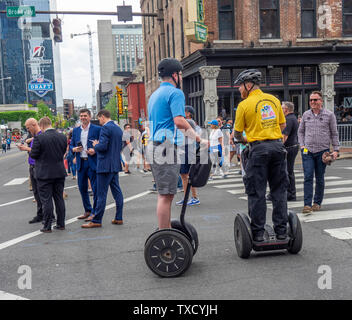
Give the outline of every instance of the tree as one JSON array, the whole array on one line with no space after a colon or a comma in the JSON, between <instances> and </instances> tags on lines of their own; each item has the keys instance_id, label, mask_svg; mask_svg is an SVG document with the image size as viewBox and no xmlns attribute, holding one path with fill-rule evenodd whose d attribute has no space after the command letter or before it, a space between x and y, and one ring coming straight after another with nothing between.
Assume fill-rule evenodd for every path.
<instances>
[{"instance_id":1,"label":"tree","mask_svg":"<svg viewBox=\"0 0 352 320\"><path fill-rule=\"evenodd\" d=\"M117 102L115 94L109 101L104 108L110 111L111 115L111 119L114 120L118 120L117 107Z\"/></svg>"},{"instance_id":2,"label":"tree","mask_svg":"<svg viewBox=\"0 0 352 320\"><path fill-rule=\"evenodd\" d=\"M40 101L36 106L38 109L37 115L36 119L39 120L43 117L46 116L48 116L51 120L53 123L54 117L49 107L42 101Z\"/></svg>"}]
</instances>

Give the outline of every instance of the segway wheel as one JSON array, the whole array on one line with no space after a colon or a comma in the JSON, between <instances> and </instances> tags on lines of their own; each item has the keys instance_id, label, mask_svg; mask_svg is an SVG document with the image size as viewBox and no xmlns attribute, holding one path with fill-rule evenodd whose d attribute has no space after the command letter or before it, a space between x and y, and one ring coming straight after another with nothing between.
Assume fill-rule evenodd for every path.
<instances>
[{"instance_id":1,"label":"segway wheel","mask_svg":"<svg viewBox=\"0 0 352 320\"><path fill-rule=\"evenodd\" d=\"M161 277L176 277L181 275L191 266L193 255L193 249L189 240L182 232L174 229L164 229L157 231L149 237L145 245L144 255L147 266L156 274Z\"/></svg>"},{"instance_id":2,"label":"segway wheel","mask_svg":"<svg viewBox=\"0 0 352 320\"><path fill-rule=\"evenodd\" d=\"M250 255L250 253L252 249L252 241L245 224L241 217L238 214L235 219L234 226L234 236L235 244L238 256L241 258L247 259Z\"/></svg>"},{"instance_id":3,"label":"segway wheel","mask_svg":"<svg viewBox=\"0 0 352 320\"><path fill-rule=\"evenodd\" d=\"M191 234L191 239L190 239L192 247L193 247L193 256L196 253L199 245L199 241L197 232L193 225L187 222L185 222L186 225ZM180 231L186 234L187 234L187 232L181 224L182 223L178 220L172 220L171 223L171 227Z\"/></svg>"},{"instance_id":4,"label":"segway wheel","mask_svg":"<svg viewBox=\"0 0 352 320\"><path fill-rule=\"evenodd\" d=\"M289 218L288 216L289 224L289 235L291 239L289 243L289 247L288 247L287 251L292 254L296 254L301 250L303 242L303 235L300 221L296 214L292 212L289 212Z\"/></svg>"}]
</instances>

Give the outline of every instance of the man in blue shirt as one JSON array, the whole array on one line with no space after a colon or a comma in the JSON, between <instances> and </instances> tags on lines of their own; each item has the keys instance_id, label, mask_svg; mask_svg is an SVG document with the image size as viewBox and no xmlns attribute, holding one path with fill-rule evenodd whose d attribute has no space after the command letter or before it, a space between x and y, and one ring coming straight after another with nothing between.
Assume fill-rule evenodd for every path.
<instances>
[{"instance_id":1,"label":"man in blue shirt","mask_svg":"<svg viewBox=\"0 0 352 320\"><path fill-rule=\"evenodd\" d=\"M161 60L158 66L158 73L162 82L159 88L151 95L148 105L148 116L150 132L150 136L149 143L147 147L147 158L151 166L158 193L157 211L158 223L158 229L171 228L171 207L174 196L177 192L177 182L180 170L180 165L177 160L176 148L177 142L177 138L175 132L176 128L185 130L185 135L201 143L201 139L191 127L185 118L185 96L180 88L182 79L182 65L178 60L171 58Z\"/></svg>"}]
</instances>

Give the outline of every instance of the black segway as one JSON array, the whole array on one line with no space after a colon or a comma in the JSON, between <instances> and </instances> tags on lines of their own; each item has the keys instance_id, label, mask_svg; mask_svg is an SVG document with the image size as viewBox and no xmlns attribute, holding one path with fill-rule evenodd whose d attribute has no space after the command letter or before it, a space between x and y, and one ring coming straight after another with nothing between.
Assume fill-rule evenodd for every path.
<instances>
[{"instance_id":1,"label":"black segway","mask_svg":"<svg viewBox=\"0 0 352 320\"><path fill-rule=\"evenodd\" d=\"M205 186L209 177L211 168L211 162L209 158L207 164L200 164L199 152L197 152L196 163L191 165L189 176L189 180L184 198L180 216L180 220L175 220L171 221L171 229L164 229L156 231L148 237L145 244L144 255L147 266L156 274L162 277L177 277L184 273L190 266L192 262L193 256L197 251L199 243L196 229L189 223L185 221L185 215L191 187L201 187Z\"/></svg>"},{"instance_id":2,"label":"black segway","mask_svg":"<svg viewBox=\"0 0 352 320\"><path fill-rule=\"evenodd\" d=\"M272 227L272 226L266 224L265 226L264 241L260 242L253 241L253 239L249 217L245 214L240 213L236 215L234 223L234 236L235 244L238 256L242 258L248 258L252 250L257 251L286 250L292 254L296 254L302 249L303 238L301 225L296 213L289 211L288 216L288 233L285 240L278 240Z\"/></svg>"}]
</instances>

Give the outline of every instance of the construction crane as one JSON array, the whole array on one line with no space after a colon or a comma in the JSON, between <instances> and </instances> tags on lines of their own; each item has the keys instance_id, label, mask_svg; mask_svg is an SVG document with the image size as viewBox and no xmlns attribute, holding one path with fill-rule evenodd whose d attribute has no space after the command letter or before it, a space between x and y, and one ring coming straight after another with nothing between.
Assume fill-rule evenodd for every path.
<instances>
[{"instance_id":1,"label":"construction crane","mask_svg":"<svg viewBox=\"0 0 352 320\"><path fill-rule=\"evenodd\" d=\"M76 34L71 34L71 38L73 38L77 36L88 35L89 41L90 61L91 77L92 97L92 108L95 107L96 109L96 97L95 86L94 71L93 52L92 34L96 32L92 32L89 25L87 25L88 31L89 32Z\"/></svg>"}]
</instances>

